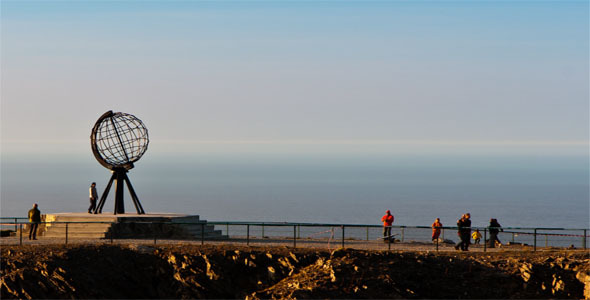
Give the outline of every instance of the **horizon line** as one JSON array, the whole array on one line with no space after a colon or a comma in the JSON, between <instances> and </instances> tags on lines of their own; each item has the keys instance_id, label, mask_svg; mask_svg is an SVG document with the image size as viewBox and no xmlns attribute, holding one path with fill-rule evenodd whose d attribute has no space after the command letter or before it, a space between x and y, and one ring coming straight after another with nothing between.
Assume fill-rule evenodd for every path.
<instances>
[{"instance_id":1,"label":"horizon line","mask_svg":"<svg viewBox=\"0 0 590 300\"><path fill-rule=\"evenodd\" d=\"M578 146L585 145L590 146L590 140L447 140L407 139L253 139L249 140L243 139L210 139L194 140L172 139L161 139L156 142L152 139L149 143L168 144L241 144L241 145L254 144L301 145L340 145L344 144L373 145L471 145L476 146L480 145L484 146L495 145L545 145L568 146ZM57 144L88 143L90 140L74 139L54 139L52 140L0 140L0 145L5 144L35 144L39 143L48 144Z\"/></svg>"}]
</instances>

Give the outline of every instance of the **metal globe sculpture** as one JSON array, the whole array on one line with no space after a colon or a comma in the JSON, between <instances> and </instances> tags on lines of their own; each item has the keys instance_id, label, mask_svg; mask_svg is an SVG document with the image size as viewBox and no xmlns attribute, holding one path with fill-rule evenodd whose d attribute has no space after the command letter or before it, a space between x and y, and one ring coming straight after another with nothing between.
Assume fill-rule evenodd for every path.
<instances>
[{"instance_id":1,"label":"metal globe sculpture","mask_svg":"<svg viewBox=\"0 0 590 300\"><path fill-rule=\"evenodd\" d=\"M139 215L145 213L134 190L126 173L135 166L133 163L139 160L143 155L147 149L149 142L149 138L147 129L141 120L130 114L119 112L106 111L96 122L92 130L91 137L91 146L94 156L102 166L111 170L112 174L111 178L104 191L99 202L93 213L101 213L105 202L113 182L116 182L115 189L115 207L114 214L118 214L125 213L123 191L125 181Z\"/></svg>"},{"instance_id":2,"label":"metal globe sculpture","mask_svg":"<svg viewBox=\"0 0 590 300\"><path fill-rule=\"evenodd\" d=\"M121 167L129 169L133 166L132 163L138 161L146 151L149 143L149 138L147 129L141 120L132 115L120 112L114 113L110 111L103 115L95 125L93 129L91 138L93 151L96 157L102 165L110 169Z\"/></svg>"}]
</instances>

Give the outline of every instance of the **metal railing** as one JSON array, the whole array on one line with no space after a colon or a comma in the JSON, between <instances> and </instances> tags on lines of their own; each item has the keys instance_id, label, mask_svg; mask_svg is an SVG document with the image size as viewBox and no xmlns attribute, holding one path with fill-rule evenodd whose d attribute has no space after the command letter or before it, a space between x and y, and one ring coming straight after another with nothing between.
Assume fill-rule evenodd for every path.
<instances>
[{"instance_id":1,"label":"metal railing","mask_svg":"<svg viewBox=\"0 0 590 300\"><path fill-rule=\"evenodd\" d=\"M131 226L143 226L143 234L139 238L145 240L152 240L155 245L158 240L169 239L161 230L167 226L196 225L200 226L200 234L194 235L190 240L198 240L205 245L205 241L218 243L273 244L291 245L296 248L300 244L320 245L324 243L343 247L362 248L371 245L378 248L386 246L389 251L393 245L402 244L411 244L432 247L437 250L454 246L455 241L450 239L452 235L456 241L457 227L441 227L441 236L433 241L431 237L432 228L428 226L405 226L395 225L391 226L393 238L383 238L383 226L371 224L300 223L284 222L253 222L233 221L195 222L124 222ZM535 252L538 247L551 248L549 247L588 249L588 229L582 228L548 228L504 227L498 234L499 239L504 241L503 245L519 245ZM72 241L72 228L77 227L76 232L80 233L80 225L101 224L116 224L111 222L42 222L39 224L47 227L61 225L65 228L62 238L56 237L50 239L57 240L64 239L66 244ZM28 218L8 217L1 217L0 221L3 228L12 228L19 236L19 244L23 244L23 227L28 228ZM483 237L481 245L471 245L482 251L489 251L488 239L490 227L471 227L472 230L479 229ZM212 239L206 235L206 229L209 224L221 229L221 233L228 239ZM122 237L116 232L109 229L101 239L112 242L119 239L136 239L136 237ZM189 239L178 239L184 241Z\"/></svg>"}]
</instances>

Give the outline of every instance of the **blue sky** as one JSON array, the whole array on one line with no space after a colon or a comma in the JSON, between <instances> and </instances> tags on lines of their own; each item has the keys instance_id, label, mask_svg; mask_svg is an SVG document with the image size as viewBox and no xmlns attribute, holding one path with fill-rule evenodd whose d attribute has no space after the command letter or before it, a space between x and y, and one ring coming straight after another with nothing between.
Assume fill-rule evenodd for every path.
<instances>
[{"instance_id":1,"label":"blue sky","mask_svg":"<svg viewBox=\"0 0 590 300\"><path fill-rule=\"evenodd\" d=\"M205 145L249 144L251 148L290 144L354 144L391 145L408 144L420 149L430 145L481 145L502 148L506 145L530 145L538 147L577 147L587 154L589 136L589 1L38 1L1 1L1 131L2 153L60 151L65 144L75 151L88 152L88 138L94 121L108 109L134 114L147 124L155 151L175 151Z\"/></svg>"}]
</instances>

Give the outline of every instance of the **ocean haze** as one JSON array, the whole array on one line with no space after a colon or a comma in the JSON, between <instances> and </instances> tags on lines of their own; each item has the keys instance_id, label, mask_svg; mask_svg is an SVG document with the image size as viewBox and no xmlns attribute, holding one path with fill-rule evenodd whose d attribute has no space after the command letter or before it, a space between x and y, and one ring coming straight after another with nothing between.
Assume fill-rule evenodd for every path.
<instances>
[{"instance_id":1,"label":"ocean haze","mask_svg":"<svg viewBox=\"0 0 590 300\"><path fill-rule=\"evenodd\" d=\"M199 214L205 219L217 221L259 221L378 224L380 217L387 208L393 211L398 225L428 225L438 216L444 224L452 225L463 212L471 212L475 226L484 226L490 218L498 218L503 226L584 228L589 226L589 188L588 157L576 155L437 155L433 154L369 155L344 153L324 154L305 153L301 154L223 153L219 154L147 155L128 174L147 212L169 212ZM95 180L101 194L110 176L109 171L101 166L90 155L52 155L29 158L4 155L2 160L1 216L24 216L32 203L37 202L44 213L85 211L88 206L88 185ZM126 212L135 212L132 202L126 191ZM114 205L112 191L103 210L110 211Z\"/></svg>"}]
</instances>

